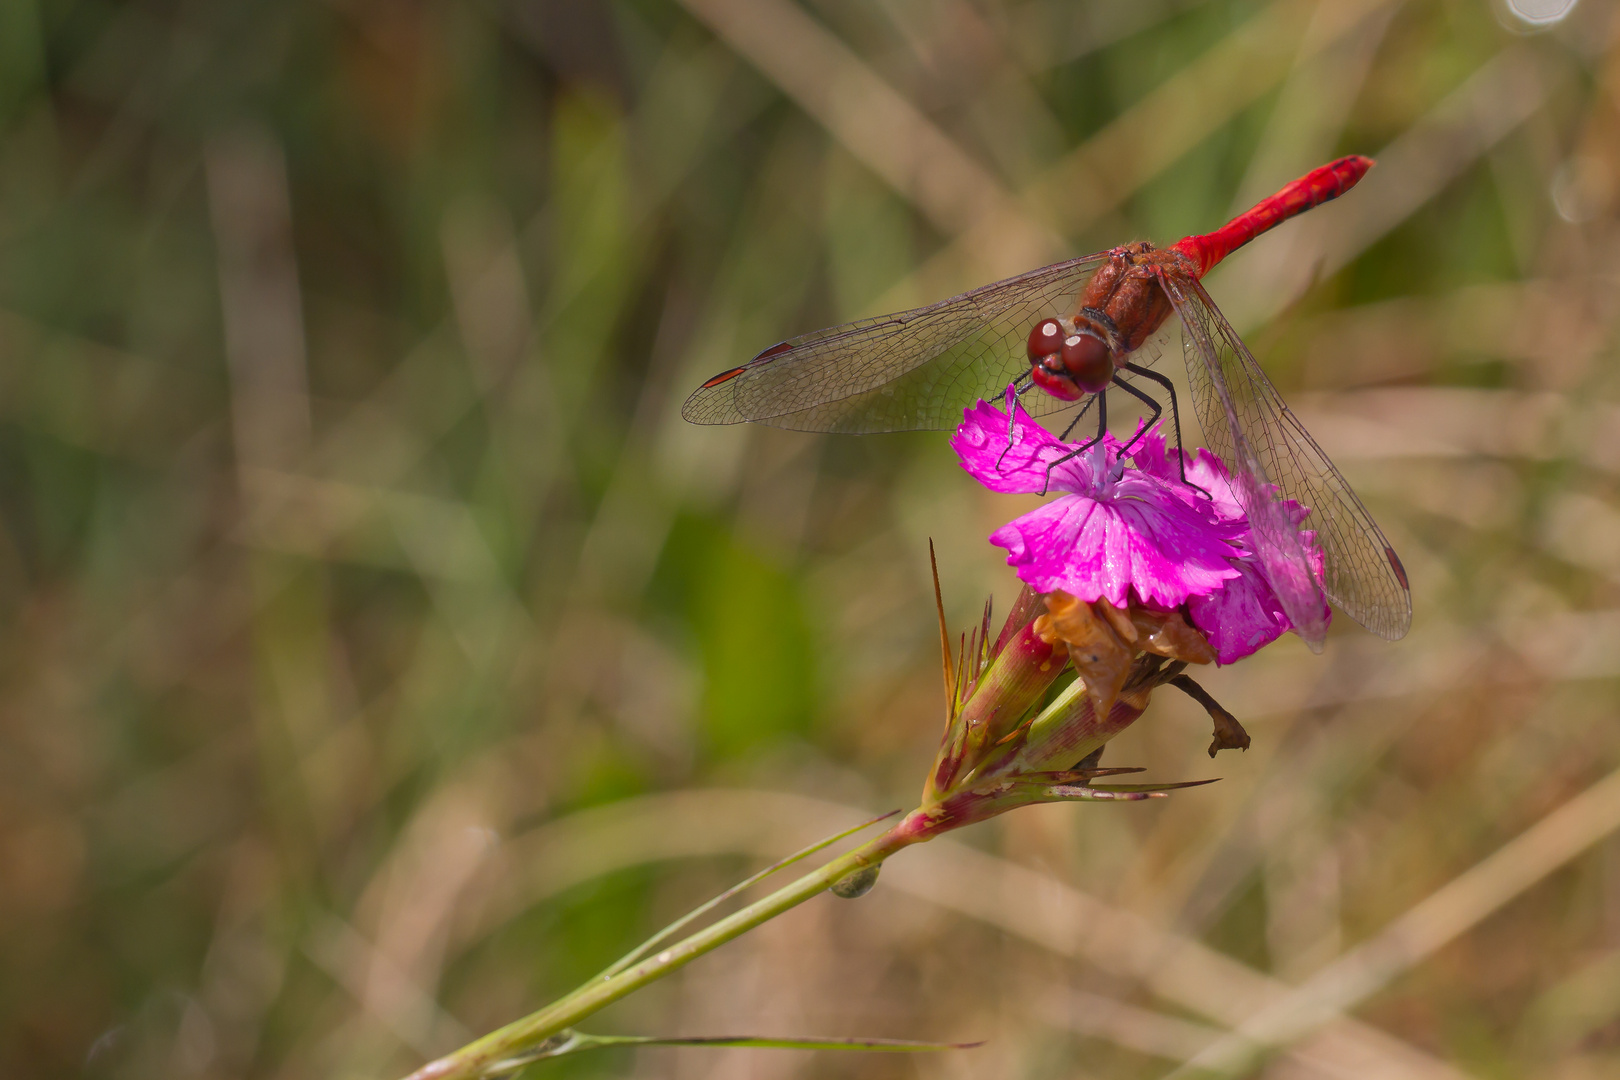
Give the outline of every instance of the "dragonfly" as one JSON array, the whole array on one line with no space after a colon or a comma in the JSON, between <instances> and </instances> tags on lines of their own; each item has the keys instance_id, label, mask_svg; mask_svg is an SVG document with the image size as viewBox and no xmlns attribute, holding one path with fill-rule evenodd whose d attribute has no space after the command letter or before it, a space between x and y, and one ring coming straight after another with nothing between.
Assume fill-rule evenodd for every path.
<instances>
[{"instance_id":1,"label":"dragonfly","mask_svg":"<svg viewBox=\"0 0 1620 1080\"><path fill-rule=\"evenodd\" d=\"M1156 421L1162 408L1140 379L1167 391L1180 444L1179 413L1172 381L1151 367L1172 313L1178 321L1194 410L1208 448L1227 464L1234 492L1248 517L1261 569L1300 636L1318 652L1327 633L1327 599L1374 634L1391 641L1405 636L1412 616L1407 571L1370 513L1293 412L1208 294L1200 280L1227 255L1270 229L1350 190L1374 164L1370 158L1350 155L1308 172L1211 233L1189 236L1163 249L1143 240L1046 266L924 307L820 330L784 341L705 381L684 403L682 417L696 424L761 423L798 431L861 433L954 428L968 406L1013 390L1033 417L1097 404L1099 440L1107 429L1107 393L1121 389L1146 403ZM1310 530L1322 557L1319 571L1301 529ZM1302 522L1294 508L1310 510Z\"/></svg>"}]
</instances>

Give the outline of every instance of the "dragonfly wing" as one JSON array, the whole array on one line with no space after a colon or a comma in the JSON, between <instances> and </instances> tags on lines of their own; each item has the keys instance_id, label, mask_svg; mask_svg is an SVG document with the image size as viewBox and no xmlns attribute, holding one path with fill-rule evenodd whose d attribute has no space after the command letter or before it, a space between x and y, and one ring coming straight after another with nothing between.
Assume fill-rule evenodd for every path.
<instances>
[{"instance_id":1,"label":"dragonfly wing","mask_svg":"<svg viewBox=\"0 0 1620 1080\"><path fill-rule=\"evenodd\" d=\"M681 410L684 418L698 424L726 424L753 421L794 430L856 433L955 428L965 409L981 398L996 399L1009 384L1029 371L1026 336L1041 318L1073 314L1079 293L1106 255L1098 254L1058 263L915 310L867 319L797 337L765 351L749 363L716 375L691 395ZM1025 407L1037 416L1072 406L1044 394L1030 394Z\"/></svg>"},{"instance_id":2,"label":"dragonfly wing","mask_svg":"<svg viewBox=\"0 0 1620 1080\"><path fill-rule=\"evenodd\" d=\"M1323 555L1322 589L1343 611L1372 632L1390 641L1404 636L1411 623L1411 602L1405 572L1389 543L1352 488L1282 400L1278 391L1198 282L1166 276L1160 277L1184 327L1183 343L1189 378L1207 445L1228 462L1253 527L1262 564L1287 613L1306 640L1317 647L1326 628L1305 549L1284 499L1310 510L1301 527L1314 531Z\"/></svg>"}]
</instances>

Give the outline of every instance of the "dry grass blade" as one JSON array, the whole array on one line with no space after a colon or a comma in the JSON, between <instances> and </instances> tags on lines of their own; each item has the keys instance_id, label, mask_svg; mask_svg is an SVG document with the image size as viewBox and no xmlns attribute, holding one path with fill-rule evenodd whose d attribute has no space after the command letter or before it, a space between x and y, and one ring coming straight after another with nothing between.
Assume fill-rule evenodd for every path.
<instances>
[{"instance_id":1,"label":"dry grass blade","mask_svg":"<svg viewBox=\"0 0 1620 1080\"><path fill-rule=\"evenodd\" d=\"M938 840L906 852L885 866L881 886L986 924L1056 955L1091 964L1114 977L1142 983L1160 998L1227 1026L1284 997L1292 989L1194 940L1182 937L1043 874L949 840ZM501 864L488 867L493 890L469 889L480 901L465 912L455 936L459 949L471 946L525 909L591 879L646 862L744 852L764 854L796 842L805 832L859 819L854 809L800 796L754 791L690 791L622 802L545 825L508 843ZM1336 1018L1305 1052L1375 1063L1388 1077L1412 1080L1460 1080L1464 1073L1351 1018Z\"/></svg>"},{"instance_id":2,"label":"dry grass blade","mask_svg":"<svg viewBox=\"0 0 1620 1080\"><path fill-rule=\"evenodd\" d=\"M575 1031L567 1031L556 1036L536 1052L495 1063L486 1071L488 1076L506 1075L537 1061L554 1059L591 1051L619 1047L645 1047L656 1046L705 1048L744 1047L749 1048L894 1053L936 1052L972 1049L982 1046L983 1042L951 1043L890 1039L735 1036L660 1037L654 1036L598 1036Z\"/></svg>"},{"instance_id":3,"label":"dry grass blade","mask_svg":"<svg viewBox=\"0 0 1620 1080\"><path fill-rule=\"evenodd\" d=\"M1158 997L1226 1025L1264 1002L1283 1000L1292 989L1196 941L1163 930L1124 908L1110 905L1043 874L944 841L916 850L912 859L897 859L885 870L885 884L958 913L981 920L1054 953L1092 964L1113 976L1140 982ZM1385 1033L1342 1016L1325 1027L1316 1042L1300 1049L1303 1055L1375 1062L1381 1076L1456 1080L1469 1074Z\"/></svg>"},{"instance_id":4,"label":"dry grass blade","mask_svg":"<svg viewBox=\"0 0 1620 1080\"><path fill-rule=\"evenodd\" d=\"M1051 233L1019 207L1013 194L839 40L787 0L682 0L683 5L710 27L828 130L844 147L918 207L943 234L956 236L993 214L1006 232L1001 242L1034 250L1052 247Z\"/></svg>"},{"instance_id":5,"label":"dry grass blade","mask_svg":"<svg viewBox=\"0 0 1620 1080\"><path fill-rule=\"evenodd\" d=\"M1267 9L1244 23L1061 159L1044 169L1026 190L1025 198L1072 240L1115 211L1143 185L1160 174L1237 113L1282 82L1301 59L1332 46L1396 1L1362 0L1325 7L1326 17L1312 23L1317 7L1303 0L1277 0ZM904 307L920 295L944 294L964 285L970 277L1004 277L1029 268L1031 253L1021 244L1000 242L1011 221L988 214L975 228L892 289L878 307ZM1306 53L1297 50L1308 27L1311 33ZM1055 258L1068 249L1052 249L1046 258Z\"/></svg>"},{"instance_id":6,"label":"dry grass blade","mask_svg":"<svg viewBox=\"0 0 1620 1080\"><path fill-rule=\"evenodd\" d=\"M1078 1034L1103 1039L1122 1047L1159 1058L1181 1060L1195 1053L1220 1034L1219 1030L1206 1025L1124 1003L1102 995L1075 990L1062 986L1052 986L1038 996L1043 1021L1057 1028L1065 1028Z\"/></svg>"},{"instance_id":7,"label":"dry grass blade","mask_svg":"<svg viewBox=\"0 0 1620 1080\"><path fill-rule=\"evenodd\" d=\"M944 609L943 596L940 585L937 559L931 538L929 544L930 564L940 639L941 661L943 676L947 722L953 718L957 698L958 680L949 645L949 632Z\"/></svg>"},{"instance_id":8,"label":"dry grass blade","mask_svg":"<svg viewBox=\"0 0 1620 1080\"><path fill-rule=\"evenodd\" d=\"M863 829L902 812L895 810L875 817L806 846L789 856L782 858L725 890L665 927L597 975L598 980L609 978L630 966L681 930L733 897L738 895L775 873Z\"/></svg>"},{"instance_id":9,"label":"dry grass blade","mask_svg":"<svg viewBox=\"0 0 1620 1080\"><path fill-rule=\"evenodd\" d=\"M1569 801L1418 904L1371 939L1362 943L1195 1055L1174 1076L1214 1072L1232 1076L1248 1068L1262 1048L1289 1044L1351 1009L1561 867L1620 828L1620 771L1616 771Z\"/></svg>"},{"instance_id":10,"label":"dry grass blade","mask_svg":"<svg viewBox=\"0 0 1620 1080\"><path fill-rule=\"evenodd\" d=\"M319 921L303 948L304 955L345 989L404 1043L424 1057L432 1057L469 1040L475 1034L440 1007L431 994L415 983L410 974L397 968L350 925L329 915Z\"/></svg>"},{"instance_id":11,"label":"dry grass blade","mask_svg":"<svg viewBox=\"0 0 1620 1080\"><path fill-rule=\"evenodd\" d=\"M1341 24L1343 5L1326 0L1319 5L1303 36L1294 65L1278 91L1278 99L1229 209L1232 216L1242 212L1294 177L1332 157L1342 140L1356 100L1364 91L1371 68L1391 24L1403 5L1398 2L1376 7L1346 32ZM1319 36L1328 40L1324 46L1316 44Z\"/></svg>"},{"instance_id":12,"label":"dry grass blade","mask_svg":"<svg viewBox=\"0 0 1620 1080\"><path fill-rule=\"evenodd\" d=\"M1179 71L1048 170L1031 187L1030 196L1062 225L1065 235L1076 236L1117 208L1132 192L1163 171L1242 108L1281 84L1302 57L1321 51L1362 26L1367 19L1387 8L1394 0L1360 0L1323 6L1312 0L1277 0ZM1296 47L1303 43L1310 49L1303 54Z\"/></svg>"},{"instance_id":13,"label":"dry grass blade","mask_svg":"<svg viewBox=\"0 0 1620 1080\"><path fill-rule=\"evenodd\" d=\"M1225 298L1222 310L1239 330L1251 330L1280 312L1315 280L1333 275L1404 221L1546 104L1554 87L1535 49L1522 44L1511 46L1493 58L1393 142L1376 153L1377 166L1357 189L1357 198L1337 203L1332 214L1302 221L1288 246L1274 245L1272 257L1240 261L1212 273L1213 289ZM1301 264L1315 267L1312 278L1301 278ZM1247 281L1227 281L1241 272Z\"/></svg>"}]
</instances>

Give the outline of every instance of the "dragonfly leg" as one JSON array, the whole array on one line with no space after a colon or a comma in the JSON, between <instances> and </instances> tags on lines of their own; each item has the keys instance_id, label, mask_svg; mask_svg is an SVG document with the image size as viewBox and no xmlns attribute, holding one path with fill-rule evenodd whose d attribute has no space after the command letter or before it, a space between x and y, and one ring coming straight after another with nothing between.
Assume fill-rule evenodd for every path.
<instances>
[{"instance_id":1,"label":"dragonfly leg","mask_svg":"<svg viewBox=\"0 0 1620 1080\"><path fill-rule=\"evenodd\" d=\"M1123 457L1132 445L1136 442L1159 420L1163 410L1161 405L1154 398L1130 384L1116 374L1113 379L1113 383L1143 402L1152 410L1152 416L1147 424L1139 426L1138 431L1120 448L1120 456Z\"/></svg>"},{"instance_id":2,"label":"dragonfly leg","mask_svg":"<svg viewBox=\"0 0 1620 1080\"><path fill-rule=\"evenodd\" d=\"M996 463L996 470L1000 474L1002 461L1014 445L1016 437L1016 408L1008 407L1008 434L1006 446L998 456ZM1015 398L1020 397L1033 386L1031 372L1027 372L1012 383Z\"/></svg>"},{"instance_id":3,"label":"dragonfly leg","mask_svg":"<svg viewBox=\"0 0 1620 1080\"><path fill-rule=\"evenodd\" d=\"M1102 442L1107 434L1107 420L1106 389L1093 395L1092 400L1096 401L1098 406L1098 432L1096 436L1074 449L1053 459L1046 464L1044 482L1039 494L1045 496L1049 487L1051 472L1054 467L1076 457ZM1087 404L1065 430L1062 437L1065 441L1090 406L1089 400Z\"/></svg>"},{"instance_id":4,"label":"dragonfly leg","mask_svg":"<svg viewBox=\"0 0 1620 1080\"><path fill-rule=\"evenodd\" d=\"M1087 397L1085 402L1061 434L1060 438L1066 441L1075 428L1099 399L1101 395L1094 394Z\"/></svg>"},{"instance_id":5,"label":"dragonfly leg","mask_svg":"<svg viewBox=\"0 0 1620 1080\"><path fill-rule=\"evenodd\" d=\"M1172 419L1178 452L1178 461L1182 482L1202 493L1213 501L1213 494L1187 479L1185 466L1186 456L1179 419L1178 401L1174 386L1170 379L1163 374L1133 363L1125 363L1123 367L1135 374L1155 382L1164 388L1169 396Z\"/></svg>"}]
</instances>

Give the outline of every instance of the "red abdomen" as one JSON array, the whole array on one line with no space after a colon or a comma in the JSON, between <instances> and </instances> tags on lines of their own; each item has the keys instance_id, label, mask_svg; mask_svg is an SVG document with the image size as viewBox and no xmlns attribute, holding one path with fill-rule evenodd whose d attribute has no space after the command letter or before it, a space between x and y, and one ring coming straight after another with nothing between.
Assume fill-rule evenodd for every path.
<instances>
[{"instance_id":1,"label":"red abdomen","mask_svg":"<svg viewBox=\"0 0 1620 1080\"><path fill-rule=\"evenodd\" d=\"M1184 238L1171 247L1193 259L1200 278L1232 252L1264 232L1288 219L1342 195L1357 183L1373 165L1373 159L1356 155L1342 158L1314 170L1289 184L1212 233Z\"/></svg>"}]
</instances>

